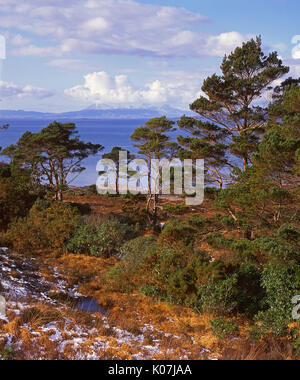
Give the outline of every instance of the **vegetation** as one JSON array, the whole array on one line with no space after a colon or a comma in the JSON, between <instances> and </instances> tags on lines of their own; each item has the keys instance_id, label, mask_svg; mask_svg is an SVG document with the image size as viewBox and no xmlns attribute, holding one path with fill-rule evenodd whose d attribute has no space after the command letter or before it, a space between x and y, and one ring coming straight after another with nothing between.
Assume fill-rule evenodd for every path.
<instances>
[{"instance_id":1,"label":"vegetation","mask_svg":"<svg viewBox=\"0 0 300 380\"><path fill-rule=\"evenodd\" d=\"M11 158L11 163L0 165L0 238L19 254L44 256L60 263L72 281L78 280L88 293L132 297L154 305L164 302L180 314L193 312L196 319L207 318L210 331L218 342L237 337L247 345L250 341L275 343L292 342L292 357L299 355L300 326L292 317L292 298L300 292L300 80L290 78L274 89L272 101L263 108L257 102L275 80L282 78L289 71L275 53L263 54L261 38L244 44L224 59L221 67L222 75L214 75L206 79L202 89L206 96L195 101L190 107L203 118L195 119L184 116L178 123L180 129L189 133L190 137L179 137L176 143L168 134L174 130L175 123L164 117L152 119L136 130L131 137L141 156L146 159L149 171L149 192L145 206L145 197L124 195L111 197L98 195L94 186L82 190L82 194L69 193L63 203L63 192L68 189L69 177L83 172L82 160L102 150L102 146L80 141L76 135L75 125L54 122L37 134L25 133L16 145L4 149L3 154ZM171 200L161 200L151 186L153 181L151 159L172 158L176 154L182 158L206 158L206 176L215 187L207 188L205 202L202 206L191 209L183 204L180 198L171 204ZM117 147L103 157L115 160L121 148ZM0 355L5 358L13 356L13 351L7 349ZM188 336L191 326L182 326L182 330ZM114 306L115 302L107 299L106 305Z\"/></svg>"},{"instance_id":2,"label":"vegetation","mask_svg":"<svg viewBox=\"0 0 300 380\"><path fill-rule=\"evenodd\" d=\"M134 146L139 149L138 153L146 158L148 167L148 187L147 210L149 221L155 225L157 221L157 212L158 196L157 191L160 187L160 183L158 183L158 177L152 167L152 160L156 159L158 160L172 157L177 146L176 144L170 141L170 137L165 134L174 130L174 122L169 120L165 117L151 119L143 126L135 130L131 137L134 142Z\"/></svg>"},{"instance_id":3,"label":"vegetation","mask_svg":"<svg viewBox=\"0 0 300 380\"><path fill-rule=\"evenodd\" d=\"M80 165L84 159L91 155L95 155L104 148L101 145L82 142L77 136L76 126L73 123L65 124L54 122L38 133L27 132L23 135L15 146L13 145L5 149L2 154L11 157L12 165L20 170L25 167L30 172L30 176L32 183L41 185L44 181L48 184L50 190L54 192L56 200L63 201L63 191L67 190L67 185L74 180L75 177L85 169ZM73 177L68 180L71 175Z\"/></svg>"}]
</instances>

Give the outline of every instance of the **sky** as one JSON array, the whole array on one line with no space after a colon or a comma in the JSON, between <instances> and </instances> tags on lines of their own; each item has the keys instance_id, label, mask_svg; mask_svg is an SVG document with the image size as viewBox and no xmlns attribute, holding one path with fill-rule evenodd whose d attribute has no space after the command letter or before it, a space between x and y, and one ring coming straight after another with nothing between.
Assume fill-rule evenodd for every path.
<instances>
[{"instance_id":1,"label":"sky","mask_svg":"<svg viewBox=\"0 0 300 380\"><path fill-rule=\"evenodd\" d=\"M285 63L291 67L290 76L300 77L300 28L299 24L300 0L183 0L21 0L0 0L0 109L18 109L47 112L63 112L84 109L96 104L99 108L160 107L166 105L184 110L200 95L203 79L218 71L224 54L229 54L235 47L256 36L261 34L266 53L276 50Z\"/></svg>"}]
</instances>

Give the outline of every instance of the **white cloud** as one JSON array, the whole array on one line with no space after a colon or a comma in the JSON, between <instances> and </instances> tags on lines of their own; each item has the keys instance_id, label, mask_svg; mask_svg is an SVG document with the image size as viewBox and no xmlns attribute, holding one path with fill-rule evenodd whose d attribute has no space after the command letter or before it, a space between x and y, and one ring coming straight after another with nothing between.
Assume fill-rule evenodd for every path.
<instances>
[{"instance_id":1,"label":"white cloud","mask_svg":"<svg viewBox=\"0 0 300 380\"><path fill-rule=\"evenodd\" d=\"M0 81L0 98L4 98L13 97L21 98L28 97L28 96L38 98L40 99L47 98L54 95L53 93L47 90L40 88L35 87L28 85L23 87L15 84L2 81Z\"/></svg>"},{"instance_id":2,"label":"white cloud","mask_svg":"<svg viewBox=\"0 0 300 380\"><path fill-rule=\"evenodd\" d=\"M221 56L225 54L223 53L230 53L236 46L240 46L246 39L248 40L254 37L253 35L249 35L245 36L237 32L232 31L234 32L225 33L219 34L221 35L209 37L207 43L206 47L208 52L209 52L209 55L216 56Z\"/></svg>"},{"instance_id":3,"label":"white cloud","mask_svg":"<svg viewBox=\"0 0 300 380\"><path fill-rule=\"evenodd\" d=\"M180 108L187 108L188 105L199 96L202 82L201 76L195 76L182 72L169 73L161 78L154 80L142 87L133 86L129 81L127 75L117 75L113 77L105 72L95 72L84 76L85 83L66 90L65 93L77 99L92 103L108 105L112 107L125 106L133 106L154 105L171 104Z\"/></svg>"},{"instance_id":4,"label":"white cloud","mask_svg":"<svg viewBox=\"0 0 300 380\"><path fill-rule=\"evenodd\" d=\"M62 53L58 48L52 47L41 47L31 44L26 46L26 45L14 50L10 51L10 55L17 56L35 56L40 57L51 56L58 57L62 55Z\"/></svg>"},{"instance_id":5,"label":"white cloud","mask_svg":"<svg viewBox=\"0 0 300 380\"><path fill-rule=\"evenodd\" d=\"M18 46L22 46L30 44L30 40L24 37L20 34L18 34L10 38L10 43L13 45Z\"/></svg>"},{"instance_id":6,"label":"white cloud","mask_svg":"<svg viewBox=\"0 0 300 380\"><path fill-rule=\"evenodd\" d=\"M300 76L300 64L298 65L291 65L290 76L294 77L295 78L299 78Z\"/></svg>"},{"instance_id":7,"label":"white cloud","mask_svg":"<svg viewBox=\"0 0 300 380\"><path fill-rule=\"evenodd\" d=\"M95 68L96 64L95 64L81 60L75 59L56 59L49 61L47 64L47 66L63 69L70 70L70 69L77 70L90 70L94 68Z\"/></svg>"},{"instance_id":8,"label":"white cloud","mask_svg":"<svg viewBox=\"0 0 300 380\"><path fill-rule=\"evenodd\" d=\"M125 54L145 56L170 57L203 56L201 55L220 56L229 52L248 37L236 32L223 33L216 36L199 29L204 27L208 20L203 15L181 8L148 4L143 4L133 0L74 0L70 1L52 0L0 0L1 11L0 18L0 24L2 28L13 28L19 31L42 37L47 46L39 47L29 44L13 51L13 55L58 56L67 53L110 54Z\"/></svg>"},{"instance_id":9,"label":"white cloud","mask_svg":"<svg viewBox=\"0 0 300 380\"><path fill-rule=\"evenodd\" d=\"M295 35L297 36L294 36L292 40L292 44L296 44L297 45L293 48L292 52L292 55L293 59L300 59L300 35Z\"/></svg>"}]
</instances>

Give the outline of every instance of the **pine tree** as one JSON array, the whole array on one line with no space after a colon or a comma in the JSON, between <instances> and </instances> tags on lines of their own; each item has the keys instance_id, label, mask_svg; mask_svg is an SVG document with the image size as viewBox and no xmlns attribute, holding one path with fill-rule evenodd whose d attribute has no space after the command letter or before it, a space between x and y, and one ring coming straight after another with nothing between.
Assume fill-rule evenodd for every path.
<instances>
[{"instance_id":1,"label":"pine tree","mask_svg":"<svg viewBox=\"0 0 300 380\"><path fill-rule=\"evenodd\" d=\"M138 153L146 158L148 166L148 186L147 209L148 216L151 223L156 224L157 216L157 211L158 195L153 193L151 185L152 181L153 170L151 161L154 159L161 159L172 155L173 150L177 148L177 144L172 143L169 136L165 134L174 131L174 126L175 122L168 120L164 115L163 117L150 119L145 125L135 130L131 137L134 142L134 146L139 149Z\"/></svg>"},{"instance_id":2,"label":"pine tree","mask_svg":"<svg viewBox=\"0 0 300 380\"><path fill-rule=\"evenodd\" d=\"M260 36L255 40L253 39L237 48L229 56L225 56L221 67L222 75L215 74L205 80L202 89L205 95L201 97L190 106L191 110L195 112L212 125L201 123L195 123L196 127L205 130L207 127L213 131L219 128L224 131L224 136L223 143L227 146L231 153L243 162L243 171L249 166L251 154L256 151L260 136L266 124L267 118L266 110L258 106L256 102L270 89L271 84L289 72L289 68L283 65L276 52L265 55L262 49L262 42ZM218 141L214 139L211 144L214 146L223 140ZM237 160L233 160L232 165L237 165Z\"/></svg>"},{"instance_id":3,"label":"pine tree","mask_svg":"<svg viewBox=\"0 0 300 380\"><path fill-rule=\"evenodd\" d=\"M1 154L9 156L12 160L12 165L24 169L29 170L31 174L31 178L33 182L41 183L46 182L55 195L56 200L63 201L63 193L71 182L85 169L82 165L82 161L92 155L96 155L104 148L98 144L86 143L78 138L75 124L71 123L65 124L54 122L47 127L43 129L38 133L27 132L23 135L15 146L7 147Z\"/></svg>"},{"instance_id":4,"label":"pine tree","mask_svg":"<svg viewBox=\"0 0 300 380\"><path fill-rule=\"evenodd\" d=\"M219 188L223 188L224 180L223 169L230 165L227 155L227 147L224 141L228 136L227 131L213 124L189 117L183 116L178 123L180 129L191 134L193 137L188 137L178 136L178 142L182 148L179 151L179 156L183 159L191 159L195 160L200 159L205 159L206 175L206 181L218 184Z\"/></svg>"},{"instance_id":5,"label":"pine tree","mask_svg":"<svg viewBox=\"0 0 300 380\"><path fill-rule=\"evenodd\" d=\"M298 224L300 219L299 207L300 191L300 173L299 169L300 159L300 87L294 83L282 86L282 95L276 90L276 100L270 107L270 116L268 126L258 147L258 151L252 156L253 166L242 172L235 178L236 184L230 188L223 190L218 199L218 205L227 210L235 220L256 228L263 225L277 228L285 223Z\"/></svg>"}]
</instances>

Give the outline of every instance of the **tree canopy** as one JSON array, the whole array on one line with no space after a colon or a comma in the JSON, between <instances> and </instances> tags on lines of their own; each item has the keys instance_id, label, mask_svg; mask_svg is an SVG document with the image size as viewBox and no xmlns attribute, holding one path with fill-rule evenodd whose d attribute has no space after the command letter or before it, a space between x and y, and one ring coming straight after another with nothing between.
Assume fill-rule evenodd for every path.
<instances>
[{"instance_id":1,"label":"tree canopy","mask_svg":"<svg viewBox=\"0 0 300 380\"><path fill-rule=\"evenodd\" d=\"M220 169L228 163L228 157L225 153L226 149L233 157L230 164L237 167L241 158L244 171L250 162L252 153L256 151L260 136L266 125L267 119L267 110L256 103L270 90L273 82L289 72L289 68L284 66L276 52L265 55L263 51L261 38L259 37L255 40L253 39L239 47L229 55L224 57L221 67L221 75L214 74L205 80L202 89L203 95L190 106L191 110L201 116L201 121L197 120L192 123L191 119L183 118L179 124L180 128L184 130L188 129L193 132L194 136L198 134L202 136L200 142L206 150L211 144L207 167L208 172L214 172L216 176L215 180L220 183ZM189 150L198 150L199 146L195 146L194 139L188 142ZM223 150L223 160L219 160L219 149ZM185 141L181 139L182 144Z\"/></svg>"},{"instance_id":2,"label":"tree canopy","mask_svg":"<svg viewBox=\"0 0 300 380\"><path fill-rule=\"evenodd\" d=\"M20 139L17 144L9 147L4 150L1 154L9 156L12 160L12 165L22 169L26 168L30 171L32 182L41 183L46 182L55 195L56 199L62 200L63 192L72 181L85 169L82 165L82 161L88 157L99 153L104 148L98 144L86 143L79 139L75 124L71 123L61 124L63 123L53 122L47 127L43 129L38 133L26 132Z\"/></svg>"}]
</instances>

